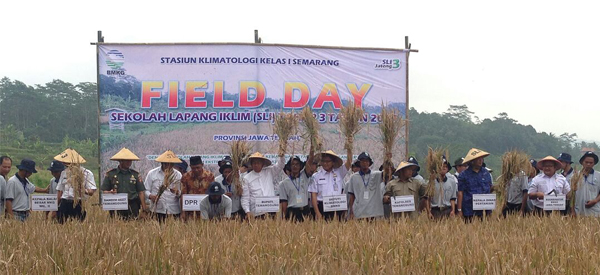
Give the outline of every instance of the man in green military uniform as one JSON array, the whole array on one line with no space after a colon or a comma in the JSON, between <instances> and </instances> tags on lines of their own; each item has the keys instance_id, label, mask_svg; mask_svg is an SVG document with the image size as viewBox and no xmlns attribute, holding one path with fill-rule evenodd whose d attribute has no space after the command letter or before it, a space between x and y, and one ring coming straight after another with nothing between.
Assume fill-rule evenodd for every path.
<instances>
[{"instance_id":1,"label":"man in green military uniform","mask_svg":"<svg viewBox=\"0 0 600 275\"><path fill-rule=\"evenodd\" d=\"M139 161L139 159L136 155L126 148L123 148L110 159L119 162L118 167L107 172L100 189L106 194L127 193L129 210L118 210L116 211L119 216L124 219L135 219L139 216L140 208L143 210L142 218L148 210L144 193L145 187L140 177L138 172L130 168L133 161ZM114 211L110 211L111 217L114 217Z\"/></svg>"}]
</instances>

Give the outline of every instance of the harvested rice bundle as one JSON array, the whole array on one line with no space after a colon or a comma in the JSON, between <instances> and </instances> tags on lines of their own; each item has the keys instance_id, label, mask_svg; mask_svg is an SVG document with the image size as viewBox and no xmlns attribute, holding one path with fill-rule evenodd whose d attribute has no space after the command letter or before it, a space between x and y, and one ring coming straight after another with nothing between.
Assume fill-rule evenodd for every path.
<instances>
[{"instance_id":1,"label":"harvested rice bundle","mask_svg":"<svg viewBox=\"0 0 600 275\"><path fill-rule=\"evenodd\" d=\"M513 178L523 174L528 175L531 169L533 169L529 161L530 160L530 156L523 152L515 150L511 150L511 151L504 153L502 157L502 167L501 174L498 181L498 185L496 188L497 193L500 195L500 201L505 205L507 202L508 197L506 193L511 182ZM517 180L514 184L521 184Z\"/></svg>"},{"instance_id":2,"label":"harvested rice bundle","mask_svg":"<svg viewBox=\"0 0 600 275\"><path fill-rule=\"evenodd\" d=\"M285 154L287 148L289 137L297 134L298 130L298 119L294 113L286 113L282 111L278 114L275 117L273 132L279 137L279 154L281 155Z\"/></svg>"},{"instance_id":3,"label":"harvested rice bundle","mask_svg":"<svg viewBox=\"0 0 600 275\"><path fill-rule=\"evenodd\" d=\"M237 140L230 144L230 154L232 161L232 167L231 180L236 190L236 195L241 196L243 191L242 186L242 182L240 176L240 169L248 160L250 149L251 149L247 141L243 140Z\"/></svg>"},{"instance_id":4,"label":"harvested rice bundle","mask_svg":"<svg viewBox=\"0 0 600 275\"><path fill-rule=\"evenodd\" d=\"M427 197L433 197L435 190L435 182L436 178L441 183L443 178L440 174L440 171L442 171L444 162L443 160L448 156L448 149L433 149L429 146L428 152L427 159L426 157L427 163L427 170L429 174L429 178L426 193Z\"/></svg>"},{"instance_id":5,"label":"harvested rice bundle","mask_svg":"<svg viewBox=\"0 0 600 275\"><path fill-rule=\"evenodd\" d=\"M389 181L391 179L394 168L392 162L392 152L400 133L400 131L406 122L400 115L397 109L390 108L382 103L381 120L379 127L381 135L381 139L383 146L384 154L383 167L384 175L383 175L385 182ZM388 173L391 169L392 173Z\"/></svg>"},{"instance_id":6,"label":"harvested rice bundle","mask_svg":"<svg viewBox=\"0 0 600 275\"><path fill-rule=\"evenodd\" d=\"M314 116L312 110L307 106L301 111L300 116L301 122L304 129L302 136L305 142L304 147L311 147L314 152L321 152L322 148L322 141L319 133L320 129L320 125ZM314 157L318 158L320 155L318 154Z\"/></svg>"},{"instance_id":7,"label":"harvested rice bundle","mask_svg":"<svg viewBox=\"0 0 600 275\"><path fill-rule=\"evenodd\" d=\"M339 114L339 120L338 125L342 134L344 135L345 139L344 150L352 150L353 146L354 136L361 130L361 126L359 121L363 118L364 111L359 107L358 108L352 99L347 104L340 109Z\"/></svg>"}]
</instances>

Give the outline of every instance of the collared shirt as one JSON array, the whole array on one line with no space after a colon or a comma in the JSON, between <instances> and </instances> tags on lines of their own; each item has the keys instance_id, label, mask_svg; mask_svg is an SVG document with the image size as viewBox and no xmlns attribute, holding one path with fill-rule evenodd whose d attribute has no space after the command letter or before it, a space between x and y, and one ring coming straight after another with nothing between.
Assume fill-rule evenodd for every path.
<instances>
[{"instance_id":1,"label":"collared shirt","mask_svg":"<svg viewBox=\"0 0 600 275\"><path fill-rule=\"evenodd\" d=\"M260 173L252 171L243 176L243 193L241 199L241 203L242 207L247 214L251 212L256 216L261 215L266 213L255 212L255 201L256 197L275 196L275 178L283 172L283 168L285 164L285 161L282 155L276 164L267 167L263 167Z\"/></svg>"},{"instance_id":2,"label":"collared shirt","mask_svg":"<svg viewBox=\"0 0 600 275\"><path fill-rule=\"evenodd\" d=\"M354 173L351 177L347 187L347 194L354 194L354 204L351 206L356 219L362 218L381 217L384 215L383 208L383 198L381 190L381 186L383 181L383 173L380 171L371 171L365 175L363 172Z\"/></svg>"},{"instance_id":3,"label":"collared shirt","mask_svg":"<svg viewBox=\"0 0 600 275\"><path fill-rule=\"evenodd\" d=\"M215 178L216 182L220 183L222 188L227 192L232 193L232 196L229 196L232 202L232 207L231 212L234 213L238 212L241 208L241 198L242 197L237 194L237 190L234 184L230 183L229 183L224 179L223 175L220 175Z\"/></svg>"},{"instance_id":4,"label":"collared shirt","mask_svg":"<svg viewBox=\"0 0 600 275\"><path fill-rule=\"evenodd\" d=\"M529 186L528 194L540 192L547 194L554 190L556 191L556 194L562 194L566 195L571 190L570 185L566 180L566 178L562 175L557 173L551 177L549 177L543 173L541 173L535 177L532 181L530 188ZM533 205L539 208L543 208L544 203L543 199L536 198L538 199L532 200Z\"/></svg>"},{"instance_id":5,"label":"collared shirt","mask_svg":"<svg viewBox=\"0 0 600 275\"><path fill-rule=\"evenodd\" d=\"M523 201L523 196L528 193L529 185L528 177L522 170L518 175L512 178L507 188L507 202L511 204L517 204L521 205Z\"/></svg>"},{"instance_id":6,"label":"collared shirt","mask_svg":"<svg viewBox=\"0 0 600 275\"><path fill-rule=\"evenodd\" d=\"M480 210L476 211L473 210L473 194L487 194L491 193L492 181L491 175L485 167L480 168L479 172L473 171L472 167L469 167L460 174L458 180L458 191L463 193L462 205L457 206L462 210L464 216L471 216L475 214L481 215L484 213Z\"/></svg>"},{"instance_id":7,"label":"collared shirt","mask_svg":"<svg viewBox=\"0 0 600 275\"><path fill-rule=\"evenodd\" d=\"M212 219L231 218L232 208L232 201L227 195L222 195L221 203L215 204L211 204L209 200L209 196L206 197L200 202L201 216L203 220L209 220L207 219L214 220Z\"/></svg>"},{"instance_id":8,"label":"collared shirt","mask_svg":"<svg viewBox=\"0 0 600 275\"><path fill-rule=\"evenodd\" d=\"M16 173L14 176L9 179L6 185L5 199L8 200L12 199L12 211L30 211L29 195L35 191L35 186L27 179L20 178Z\"/></svg>"},{"instance_id":9,"label":"collared shirt","mask_svg":"<svg viewBox=\"0 0 600 275\"><path fill-rule=\"evenodd\" d=\"M209 186L215 179L213 173L205 169L204 168L200 176L196 177L192 170L184 174L181 179L182 189L182 194L206 194Z\"/></svg>"},{"instance_id":10,"label":"collared shirt","mask_svg":"<svg viewBox=\"0 0 600 275\"><path fill-rule=\"evenodd\" d=\"M451 201L456 200L457 196L457 180L451 173L445 173L446 180L441 183L436 179L435 182L434 194L431 200L431 207L451 207Z\"/></svg>"},{"instance_id":11,"label":"collared shirt","mask_svg":"<svg viewBox=\"0 0 600 275\"><path fill-rule=\"evenodd\" d=\"M4 211L5 199L5 195L7 187L7 185L6 181L2 175L0 175L0 220L3 216L4 218Z\"/></svg>"},{"instance_id":12,"label":"collared shirt","mask_svg":"<svg viewBox=\"0 0 600 275\"><path fill-rule=\"evenodd\" d=\"M48 194L57 194L57 192L56 188L58 184L59 179L57 179L53 177L50 181L48 189Z\"/></svg>"},{"instance_id":13,"label":"collared shirt","mask_svg":"<svg viewBox=\"0 0 600 275\"><path fill-rule=\"evenodd\" d=\"M308 190L309 193L317 193L317 201L323 201L323 197L343 194L343 187L344 183L343 180L348 172L348 170L345 165L343 165L336 169L335 168L328 172L323 169L319 169L312 177Z\"/></svg>"},{"instance_id":14,"label":"collared shirt","mask_svg":"<svg viewBox=\"0 0 600 275\"><path fill-rule=\"evenodd\" d=\"M102 184L100 189L104 191L110 191L116 187L117 193L128 193L128 199L131 200L135 199L139 197L139 192L145 191L145 187L140 177L138 172L132 169L124 169L116 168L111 170L106 173Z\"/></svg>"},{"instance_id":15,"label":"collared shirt","mask_svg":"<svg viewBox=\"0 0 600 275\"><path fill-rule=\"evenodd\" d=\"M295 178L289 177L283 180L280 185L280 192L279 196L281 201L287 201L287 208L299 208L304 207L308 205L308 192L309 178L306 174L304 168L300 173L299 177Z\"/></svg>"},{"instance_id":16,"label":"collared shirt","mask_svg":"<svg viewBox=\"0 0 600 275\"><path fill-rule=\"evenodd\" d=\"M600 172L591 170L588 176L582 176L577 186L578 186L575 197L575 210L577 215L588 216L600 217L600 203L596 203L594 206L587 208L585 206L586 202L593 200L600 194Z\"/></svg>"},{"instance_id":17,"label":"collared shirt","mask_svg":"<svg viewBox=\"0 0 600 275\"><path fill-rule=\"evenodd\" d=\"M166 188L156 204L150 201L150 210L156 213L165 214L181 214L181 209L178 197L180 195L181 187L181 173L173 168L173 173L172 180L168 188ZM146 191L145 192L146 198L149 199L150 195L158 195L160 189L163 184L165 175L160 166L149 171L144 182ZM171 189L176 189L178 194L171 192Z\"/></svg>"},{"instance_id":18,"label":"collared shirt","mask_svg":"<svg viewBox=\"0 0 600 275\"><path fill-rule=\"evenodd\" d=\"M425 197L427 185L422 181L418 180L414 178L410 178L406 181L400 181L400 179L395 179L388 182L385 188L384 196L388 196L392 197L397 196L405 196L410 195L414 196L415 207L416 211L406 212L409 216L413 219L417 218L419 213L418 209L418 205L421 197ZM403 213L392 213L396 217L400 217Z\"/></svg>"},{"instance_id":19,"label":"collared shirt","mask_svg":"<svg viewBox=\"0 0 600 275\"><path fill-rule=\"evenodd\" d=\"M61 199L72 200L84 200L90 197L85 194L85 189L90 189L94 190L97 189L93 173L89 170L83 167L79 167L84 176L84 182L82 188L82 194L75 194L75 190L70 182L70 174L69 169L65 169L61 174L56 189L63 192ZM83 197L80 196L83 195Z\"/></svg>"},{"instance_id":20,"label":"collared shirt","mask_svg":"<svg viewBox=\"0 0 600 275\"><path fill-rule=\"evenodd\" d=\"M572 167L567 173L567 171L563 171L562 175L566 178L567 182L571 183L571 177L572 179L574 169ZM566 176L564 173L566 172Z\"/></svg>"}]
</instances>

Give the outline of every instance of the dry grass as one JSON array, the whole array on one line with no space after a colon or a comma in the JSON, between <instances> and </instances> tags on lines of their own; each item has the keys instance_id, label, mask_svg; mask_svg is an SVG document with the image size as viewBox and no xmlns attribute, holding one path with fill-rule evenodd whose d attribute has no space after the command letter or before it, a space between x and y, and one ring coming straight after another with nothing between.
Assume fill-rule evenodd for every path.
<instances>
[{"instance_id":1,"label":"dry grass","mask_svg":"<svg viewBox=\"0 0 600 275\"><path fill-rule=\"evenodd\" d=\"M428 148L428 154L426 158L427 164L427 171L429 175L427 190L426 192L427 196L432 197L435 191L435 181L438 180L438 182L443 182L443 178L440 174L443 168L443 157L449 158L448 151L447 149L441 149L437 148L437 149Z\"/></svg>"},{"instance_id":2,"label":"dry grass","mask_svg":"<svg viewBox=\"0 0 600 275\"><path fill-rule=\"evenodd\" d=\"M301 111L300 116L301 123L305 131L302 134L302 138L305 142L303 149L312 148L314 152L321 152L323 143L321 138L320 131L320 126L311 109L307 106ZM305 151L310 151L308 150L302 150Z\"/></svg>"},{"instance_id":3,"label":"dry grass","mask_svg":"<svg viewBox=\"0 0 600 275\"><path fill-rule=\"evenodd\" d=\"M278 114L275 117L273 132L278 136L279 140L279 152L280 156L285 154L290 136L297 134L298 130L298 119L294 113L286 113L282 111Z\"/></svg>"},{"instance_id":4,"label":"dry grass","mask_svg":"<svg viewBox=\"0 0 600 275\"><path fill-rule=\"evenodd\" d=\"M593 218L572 219L555 216L544 218L512 216L506 219L494 219L466 224L457 219L435 222L429 221L423 216L416 220L333 223L311 222L298 224L269 220L246 223L227 221L221 223L168 221L162 225L152 221L123 222L110 220L107 214L95 206L89 208L86 222L61 225L45 221L42 213L34 213L26 223L11 221L0 222L0 273L5 274L323 274L584 274L596 274L600 268L600 235L596 233L600 227L600 220ZM427 234L423 232L438 232L438 234Z\"/></svg>"},{"instance_id":5,"label":"dry grass","mask_svg":"<svg viewBox=\"0 0 600 275\"><path fill-rule=\"evenodd\" d=\"M512 150L503 154L502 159L502 163L501 174L498 181L498 185L496 190L500 197L499 200L503 205L507 202L507 195L506 193L510 183L513 178L518 176L523 172L528 176L533 168L529 162L530 156L525 153L521 151L516 150ZM515 184L521 184L519 181Z\"/></svg>"},{"instance_id":6,"label":"dry grass","mask_svg":"<svg viewBox=\"0 0 600 275\"><path fill-rule=\"evenodd\" d=\"M247 162L250 155L250 151L251 149L249 145L246 141L239 140L231 143L230 146L230 155L232 160L232 164L231 183L235 186L236 190L236 195L241 196L243 191L241 178L240 177L240 168L243 164Z\"/></svg>"},{"instance_id":7,"label":"dry grass","mask_svg":"<svg viewBox=\"0 0 600 275\"><path fill-rule=\"evenodd\" d=\"M395 145L400 134L402 127L407 123L400 115L399 110L392 108L390 108L382 103L381 119L381 123L379 125L380 134L383 147L383 156L384 176L385 182L389 181L392 176L394 168L392 163L393 151Z\"/></svg>"},{"instance_id":8,"label":"dry grass","mask_svg":"<svg viewBox=\"0 0 600 275\"><path fill-rule=\"evenodd\" d=\"M75 197L84 198L85 188L85 176L81 168L80 163L73 163L67 166L67 181L71 186L73 188L73 192ZM79 205L80 200L74 200L73 207ZM82 209L85 209L85 203L82 203Z\"/></svg>"},{"instance_id":9,"label":"dry grass","mask_svg":"<svg viewBox=\"0 0 600 275\"><path fill-rule=\"evenodd\" d=\"M360 121L363 117L364 112L361 108L357 107L353 100L349 100L347 104L342 106L338 114L339 118L338 125L342 134L345 138L344 149L347 150L353 150L353 143L354 137L361 129Z\"/></svg>"},{"instance_id":10,"label":"dry grass","mask_svg":"<svg viewBox=\"0 0 600 275\"><path fill-rule=\"evenodd\" d=\"M570 181L571 189L568 195L570 199L570 203L572 208L574 208L575 204L576 196L574 195L577 190L578 190L578 186L581 179L585 174L590 172L584 169L578 170L576 164L573 168L573 175L571 178L571 183Z\"/></svg>"}]
</instances>

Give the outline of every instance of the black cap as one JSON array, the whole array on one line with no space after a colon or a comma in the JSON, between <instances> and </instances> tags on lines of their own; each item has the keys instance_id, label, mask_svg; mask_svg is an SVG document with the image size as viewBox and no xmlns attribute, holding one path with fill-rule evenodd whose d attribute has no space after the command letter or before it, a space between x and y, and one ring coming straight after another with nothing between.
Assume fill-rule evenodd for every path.
<instances>
[{"instance_id":1,"label":"black cap","mask_svg":"<svg viewBox=\"0 0 600 275\"><path fill-rule=\"evenodd\" d=\"M50 166L47 170L51 171L52 172L60 172L66 169L65 165L61 162L56 160L53 160L50 165Z\"/></svg>"},{"instance_id":2,"label":"black cap","mask_svg":"<svg viewBox=\"0 0 600 275\"><path fill-rule=\"evenodd\" d=\"M223 165L223 163L227 161L232 162L231 156L225 156L223 159L218 161L217 163L219 167Z\"/></svg>"},{"instance_id":3,"label":"black cap","mask_svg":"<svg viewBox=\"0 0 600 275\"><path fill-rule=\"evenodd\" d=\"M224 190L218 182L212 182L209 187L208 194L209 195L222 195L225 193Z\"/></svg>"},{"instance_id":4,"label":"black cap","mask_svg":"<svg viewBox=\"0 0 600 275\"><path fill-rule=\"evenodd\" d=\"M464 162L464 158L462 157L459 158L454 161L454 166L452 167L456 168L458 166L464 165L463 162Z\"/></svg>"},{"instance_id":5,"label":"black cap","mask_svg":"<svg viewBox=\"0 0 600 275\"><path fill-rule=\"evenodd\" d=\"M233 166L232 167L232 162L229 160L223 160L225 161L221 161L221 164L219 168L219 173L222 174L223 174L223 171L228 168L232 168Z\"/></svg>"},{"instance_id":6,"label":"black cap","mask_svg":"<svg viewBox=\"0 0 600 275\"><path fill-rule=\"evenodd\" d=\"M16 165L19 170L24 170L33 173L37 173L37 171L35 168L35 163L33 160L27 159L23 159L20 165Z\"/></svg>"},{"instance_id":7,"label":"black cap","mask_svg":"<svg viewBox=\"0 0 600 275\"><path fill-rule=\"evenodd\" d=\"M188 163L184 160L180 158L181 162L182 163L176 163L174 166L179 168L185 172L186 172L188 167Z\"/></svg>"},{"instance_id":8,"label":"black cap","mask_svg":"<svg viewBox=\"0 0 600 275\"><path fill-rule=\"evenodd\" d=\"M562 161L572 164L573 162L572 163L572 158L570 154L566 153L561 153L557 159L558 161Z\"/></svg>"},{"instance_id":9,"label":"black cap","mask_svg":"<svg viewBox=\"0 0 600 275\"><path fill-rule=\"evenodd\" d=\"M448 169L449 170L453 169L452 168L451 164L450 164L445 155L443 155L442 158L442 165L446 165Z\"/></svg>"},{"instance_id":10,"label":"black cap","mask_svg":"<svg viewBox=\"0 0 600 275\"><path fill-rule=\"evenodd\" d=\"M289 168L288 168L291 172L291 164L293 160L295 160L299 162L300 162L301 170L305 167L305 162L302 161L299 156L293 156L295 157L290 157L290 158L286 164Z\"/></svg>"},{"instance_id":11,"label":"black cap","mask_svg":"<svg viewBox=\"0 0 600 275\"><path fill-rule=\"evenodd\" d=\"M417 165L417 167L415 171L415 172L419 172L420 171L420 167L418 162L415 157L411 156L410 156L408 160L409 163L413 163L413 164Z\"/></svg>"},{"instance_id":12,"label":"black cap","mask_svg":"<svg viewBox=\"0 0 600 275\"><path fill-rule=\"evenodd\" d=\"M369 154L365 152L361 152L363 153L360 153L357 159L360 161L361 160L365 159L369 160L370 163L369 166L373 165L373 161Z\"/></svg>"},{"instance_id":13,"label":"black cap","mask_svg":"<svg viewBox=\"0 0 600 275\"><path fill-rule=\"evenodd\" d=\"M191 157L190 158L190 166L201 164L203 164L202 158L199 156L193 156Z\"/></svg>"},{"instance_id":14,"label":"black cap","mask_svg":"<svg viewBox=\"0 0 600 275\"><path fill-rule=\"evenodd\" d=\"M582 164L583 164L583 160L587 157L592 157L594 160L594 165L598 163L599 159L597 155L594 152L588 151L583 154L583 155L580 159L579 163Z\"/></svg>"}]
</instances>

